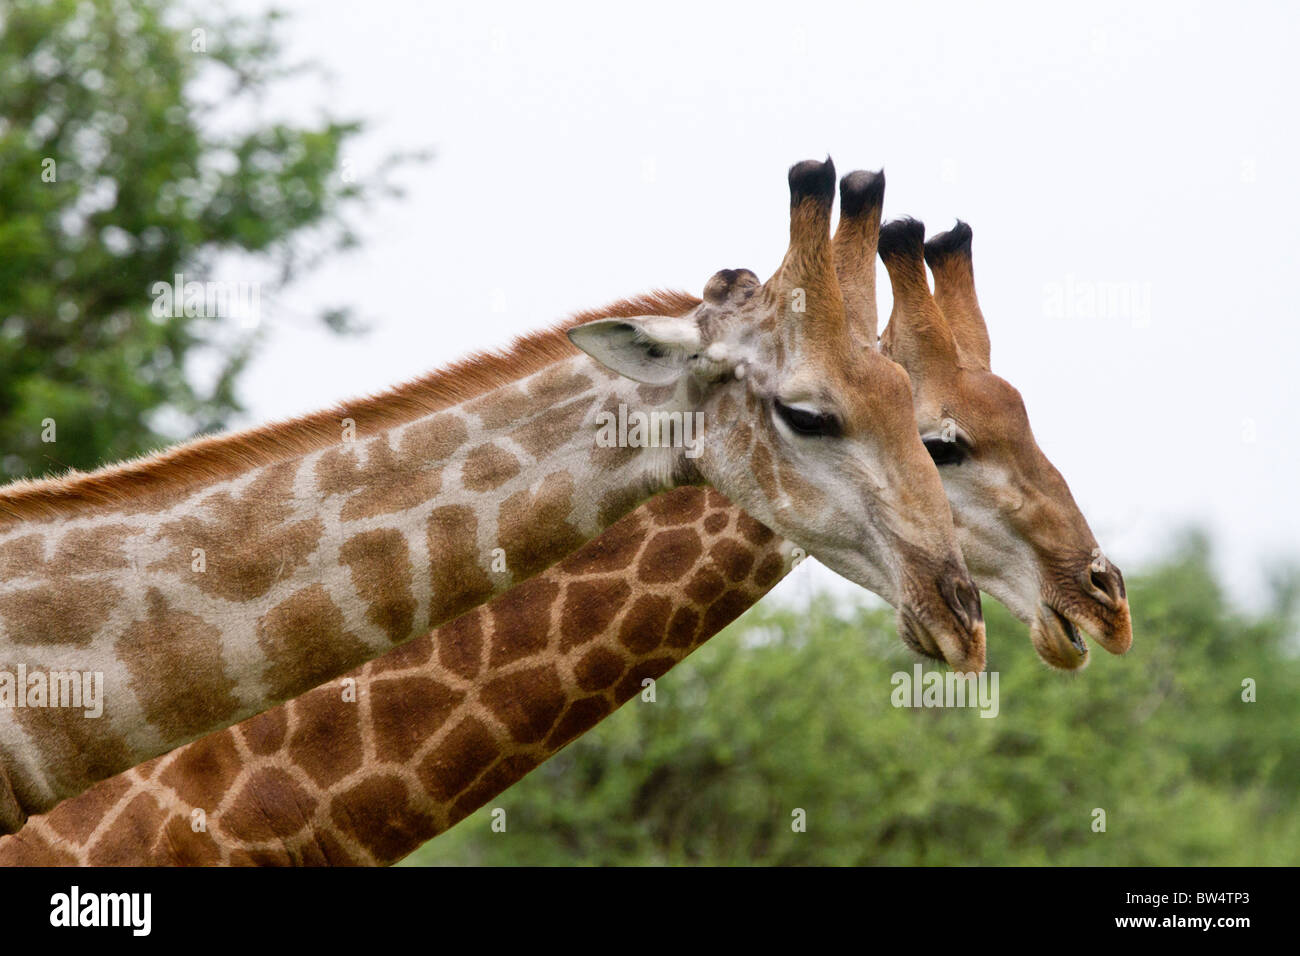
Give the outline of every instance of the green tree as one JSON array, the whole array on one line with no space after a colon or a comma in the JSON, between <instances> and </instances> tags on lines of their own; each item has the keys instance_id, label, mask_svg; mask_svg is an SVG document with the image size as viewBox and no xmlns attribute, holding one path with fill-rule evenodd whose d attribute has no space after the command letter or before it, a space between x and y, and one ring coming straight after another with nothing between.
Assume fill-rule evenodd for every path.
<instances>
[{"instance_id":1,"label":"green tree","mask_svg":"<svg viewBox=\"0 0 1300 956\"><path fill-rule=\"evenodd\" d=\"M1234 612L1215 580L1208 543L1192 534L1171 558L1129 581L1136 644L1123 659L1098 652L1083 674L1051 672L1036 659L1023 626L986 598L991 670L999 673L999 714L988 720L974 710L894 708L891 677L916 663L894 635L890 614L874 608L843 613L819 599L806 611L768 603L754 609L660 680L655 704L634 700L491 803L507 810L507 832L493 833L487 806L411 855L408 864L528 863L1255 865L1300 863L1300 667L1294 643L1295 576L1286 576L1275 606L1257 617ZM792 831L794 809L806 811L807 832ZM1257 701L1244 702L1242 681L1256 681ZM1092 829L1097 808L1106 811L1106 832Z\"/></svg>"},{"instance_id":2,"label":"green tree","mask_svg":"<svg viewBox=\"0 0 1300 956\"><path fill-rule=\"evenodd\" d=\"M390 188L382 174L369 189L348 180L340 165L341 151L361 125L328 117L312 125L246 121L267 93L298 70L283 67L275 13L256 19L221 17L166 0L19 0L0 9L0 479L87 467L145 452L167 441L219 427L239 408L234 383L259 339L256 331L226 314L156 314L157 283L211 280L216 263L236 261L240 276L256 276L261 303L320 258L356 242L346 212ZM348 327L346 312L334 310L322 317L340 332ZM54 420L57 442L43 441L43 422Z\"/></svg>"}]
</instances>

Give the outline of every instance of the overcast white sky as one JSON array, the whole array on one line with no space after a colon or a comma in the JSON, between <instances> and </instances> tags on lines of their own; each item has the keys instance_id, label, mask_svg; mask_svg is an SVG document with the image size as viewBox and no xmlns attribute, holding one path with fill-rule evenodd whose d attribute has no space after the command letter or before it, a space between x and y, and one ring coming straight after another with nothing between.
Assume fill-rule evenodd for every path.
<instances>
[{"instance_id":1,"label":"overcast white sky","mask_svg":"<svg viewBox=\"0 0 1300 956\"><path fill-rule=\"evenodd\" d=\"M286 0L290 54L319 60L335 74L327 95L277 104L306 118L324 101L337 113L368 118L372 126L349 159L362 177L385 152L428 145L437 159L402 176L409 196L368 216L366 248L295 288L282 315L262 304L271 340L243 382L253 421L288 415L390 385L588 306L657 286L699 290L717 268L747 267L767 276L785 250L788 165L830 153L840 170L886 168L886 216L915 215L937 233L959 216L973 225L979 295L991 329L994 369L1023 391L1039 442L1066 477L1107 553L1128 571L1163 551L1174 529L1194 520L1213 530L1236 595L1257 598L1266 559L1300 552L1296 503L1299 328L1300 170L1296 116L1300 14L1291 4L1082 3L1074 13L1027 5L996 14L966 3L600 4ZM375 329L364 339L336 339L289 316L338 303L354 303ZM1110 289L1128 294L1113 315L1089 306L1088 295ZM810 567L785 586L788 594L834 577ZM882 327L890 300L882 269Z\"/></svg>"}]
</instances>

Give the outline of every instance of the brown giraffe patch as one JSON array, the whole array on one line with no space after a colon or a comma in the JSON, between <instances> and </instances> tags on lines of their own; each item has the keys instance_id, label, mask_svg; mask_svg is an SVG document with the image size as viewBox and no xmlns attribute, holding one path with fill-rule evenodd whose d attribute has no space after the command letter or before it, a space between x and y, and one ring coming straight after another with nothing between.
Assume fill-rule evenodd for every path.
<instances>
[{"instance_id":1,"label":"brown giraffe patch","mask_svg":"<svg viewBox=\"0 0 1300 956\"><path fill-rule=\"evenodd\" d=\"M754 574L754 583L761 588L766 588L776 583L783 575L785 571L785 561L779 553L770 553L762 561Z\"/></svg>"},{"instance_id":2,"label":"brown giraffe patch","mask_svg":"<svg viewBox=\"0 0 1300 956\"><path fill-rule=\"evenodd\" d=\"M412 634L416 602L410 586L412 566L405 536L393 529L375 529L352 536L340 548L340 560L349 566L353 583L359 595L368 605L366 618L382 630L396 644Z\"/></svg>"},{"instance_id":3,"label":"brown giraffe patch","mask_svg":"<svg viewBox=\"0 0 1300 956\"><path fill-rule=\"evenodd\" d=\"M483 626L485 613L475 610L460 617L439 628L437 635L437 652L440 663L454 673L466 679L472 679L478 675L482 660Z\"/></svg>"},{"instance_id":4,"label":"brown giraffe patch","mask_svg":"<svg viewBox=\"0 0 1300 956\"><path fill-rule=\"evenodd\" d=\"M686 586L685 593L695 603L701 605L707 605L717 598L723 591L726 586L724 579L715 571L709 568L701 568L692 577Z\"/></svg>"},{"instance_id":5,"label":"brown giraffe patch","mask_svg":"<svg viewBox=\"0 0 1300 956\"><path fill-rule=\"evenodd\" d=\"M667 646L678 649L690 647L695 641L701 619L699 614L691 608L681 607L675 611L669 624L665 641Z\"/></svg>"},{"instance_id":6,"label":"brown giraffe patch","mask_svg":"<svg viewBox=\"0 0 1300 956\"><path fill-rule=\"evenodd\" d=\"M560 591L559 585L548 578L535 578L519 585L494 600L486 609L491 616L493 637L490 648L489 667L496 669L544 651L549 640L550 618L535 612L539 608L549 608L555 603Z\"/></svg>"},{"instance_id":7,"label":"brown giraffe patch","mask_svg":"<svg viewBox=\"0 0 1300 956\"><path fill-rule=\"evenodd\" d=\"M35 574L42 569L44 564L43 547L43 535L31 534L0 542L0 580L6 581Z\"/></svg>"},{"instance_id":8,"label":"brown giraffe patch","mask_svg":"<svg viewBox=\"0 0 1300 956\"><path fill-rule=\"evenodd\" d=\"M649 407L661 407L672 399L676 391L676 385L665 385L659 386L642 383L636 386L636 393L638 401ZM725 401L729 396L724 396Z\"/></svg>"},{"instance_id":9,"label":"brown giraffe patch","mask_svg":"<svg viewBox=\"0 0 1300 956\"><path fill-rule=\"evenodd\" d=\"M164 824L167 815L153 795L148 793L141 793L130 801L119 818L121 822L104 833L91 849L87 861L90 866L109 866L128 865L138 854L140 845L149 846Z\"/></svg>"},{"instance_id":10,"label":"brown giraffe patch","mask_svg":"<svg viewBox=\"0 0 1300 956\"><path fill-rule=\"evenodd\" d=\"M83 647L88 645L122 597L122 591L100 581L65 580L0 595L0 616L7 624L11 640L16 644L29 646L68 645Z\"/></svg>"},{"instance_id":11,"label":"brown giraffe patch","mask_svg":"<svg viewBox=\"0 0 1300 956\"><path fill-rule=\"evenodd\" d=\"M582 690L591 692L604 690L614 685L627 669L626 661L618 654L608 648L597 647L585 655L574 668L574 675L578 685Z\"/></svg>"},{"instance_id":12,"label":"brown giraffe patch","mask_svg":"<svg viewBox=\"0 0 1300 956\"><path fill-rule=\"evenodd\" d=\"M679 661L677 657L669 656L661 656L641 661L631 669L614 691L615 699L620 704L632 698L643 690L642 682L647 678L657 680Z\"/></svg>"},{"instance_id":13,"label":"brown giraffe patch","mask_svg":"<svg viewBox=\"0 0 1300 956\"><path fill-rule=\"evenodd\" d=\"M738 459L744 459L749 457L754 443L754 432L749 424L739 424L726 438L724 454L727 458Z\"/></svg>"},{"instance_id":14,"label":"brown giraffe patch","mask_svg":"<svg viewBox=\"0 0 1300 956\"><path fill-rule=\"evenodd\" d=\"M709 549L710 556L728 580L736 584L747 577L754 563L754 553L740 543L730 539L719 539Z\"/></svg>"},{"instance_id":15,"label":"brown giraffe patch","mask_svg":"<svg viewBox=\"0 0 1300 956\"><path fill-rule=\"evenodd\" d=\"M607 700L601 696L592 696L575 701L570 705L545 743L547 750L555 750L584 733L610 713L611 708Z\"/></svg>"},{"instance_id":16,"label":"brown giraffe patch","mask_svg":"<svg viewBox=\"0 0 1300 956\"><path fill-rule=\"evenodd\" d=\"M704 521L704 528L707 534L715 535L719 533L727 527L730 522L730 517L727 512L720 511L716 511L709 514Z\"/></svg>"},{"instance_id":17,"label":"brown giraffe patch","mask_svg":"<svg viewBox=\"0 0 1300 956\"><path fill-rule=\"evenodd\" d=\"M594 384L589 375L564 363L557 363L534 376L528 386L529 394L534 403L534 407L554 405L564 400L581 394L591 389Z\"/></svg>"},{"instance_id":18,"label":"brown giraffe patch","mask_svg":"<svg viewBox=\"0 0 1300 956\"><path fill-rule=\"evenodd\" d=\"M646 504L645 511L656 525L669 526L692 524L698 521L705 511L705 495L702 489L694 487L685 487L669 491L651 498Z\"/></svg>"},{"instance_id":19,"label":"brown giraffe patch","mask_svg":"<svg viewBox=\"0 0 1300 956\"><path fill-rule=\"evenodd\" d=\"M479 699L507 729L516 743L535 743L543 739L551 730L565 707L566 699L559 677L553 665L545 664L512 673L489 682L479 693Z\"/></svg>"},{"instance_id":20,"label":"brown giraffe patch","mask_svg":"<svg viewBox=\"0 0 1300 956\"><path fill-rule=\"evenodd\" d=\"M716 411L716 417L721 421L735 421L739 411L737 402L732 395L728 393L724 393L719 400Z\"/></svg>"},{"instance_id":21,"label":"brown giraffe patch","mask_svg":"<svg viewBox=\"0 0 1300 956\"><path fill-rule=\"evenodd\" d=\"M365 666L366 675L371 679L389 672L396 672L414 670L424 665L432 656L434 649L433 636L429 633L403 644L380 657L369 661ZM348 674L360 683L363 678L362 673ZM442 629L437 633L441 640Z\"/></svg>"},{"instance_id":22,"label":"brown giraffe patch","mask_svg":"<svg viewBox=\"0 0 1300 956\"><path fill-rule=\"evenodd\" d=\"M573 477L566 472L554 472L543 479L535 494L526 489L511 496L501 505L498 523L499 546L504 549L516 581L523 580L543 570L584 543L583 537L567 520L571 512L574 490Z\"/></svg>"},{"instance_id":23,"label":"brown giraffe patch","mask_svg":"<svg viewBox=\"0 0 1300 956\"><path fill-rule=\"evenodd\" d=\"M115 651L128 670L130 684L149 722L171 739L191 737L229 720L238 710L240 702L233 692L238 682L225 673L220 628L195 615L169 606L161 590L150 587L146 594L146 618L129 623L115 643Z\"/></svg>"},{"instance_id":24,"label":"brown giraffe patch","mask_svg":"<svg viewBox=\"0 0 1300 956\"><path fill-rule=\"evenodd\" d=\"M484 396L470 401L463 406L466 412L477 417L485 428L492 431L501 430L532 414L537 406L537 399L526 394L524 390L515 384L496 389Z\"/></svg>"},{"instance_id":25,"label":"brown giraffe patch","mask_svg":"<svg viewBox=\"0 0 1300 956\"><path fill-rule=\"evenodd\" d=\"M256 768L245 780L228 807L223 811L217 824L220 832L239 835L240 840L250 842L269 842L283 839L300 831L308 824L317 806L317 799L304 788L282 767L268 766Z\"/></svg>"},{"instance_id":26,"label":"brown giraffe patch","mask_svg":"<svg viewBox=\"0 0 1300 956\"><path fill-rule=\"evenodd\" d=\"M593 640L608 629L631 592L631 588L622 578L612 577L591 581L576 581L567 585L560 617L561 650L568 650Z\"/></svg>"},{"instance_id":27,"label":"brown giraffe patch","mask_svg":"<svg viewBox=\"0 0 1300 956\"><path fill-rule=\"evenodd\" d=\"M89 782L105 779L130 763L125 742L102 726L100 720L87 718L83 708L56 707L34 708L30 707L13 710L14 717L27 731L37 746L47 766L63 771L53 774L71 792L81 792ZM106 707L112 700L113 687L109 684L103 691Z\"/></svg>"},{"instance_id":28,"label":"brown giraffe patch","mask_svg":"<svg viewBox=\"0 0 1300 956\"><path fill-rule=\"evenodd\" d=\"M311 832L313 843L304 848L304 857L311 861L309 865L318 865L336 867L348 866L353 867L362 865L362 860L355 856L351 848L347 847L329 830L315 827Z\"/></svg>"},{"instance_id":29,"label":"brown giraffe patch","mask_svg":"<svg viewBox=\"0 0 1300 956\"><path fill-rule=\"evenodd\" d=\"M489 491L500 486L520 472L520 463L513 454L490 442L478 446L467 454L461 469L461 483L467 490L478 493Z\"/></svg>"},{"instance_id":30,"label":"brown giraffe patch","mask_svg":"<svg viewBox=\"0 0 1300 956\"><path fill-rule=\"evenodd\" d=\"M756 546L762 546L775 539L775 533L765 525L755 520L745 512L737 511L737 528L746 540Z\"/></svg>"},{"instance_id":31,"label":"brown giraffe patch","mask_svg":"<svg viewBox=\"0 0 1300 956\"><path fill-rule=\"evenodd\" d=\"M716 633L734 620L750 606L752 602L745 592L738 590L728 590L710 605L704 614L704 634L711 634Z\"/></svg>"},{"instance_id":32,"label":"brown giraffe patch","mask_svg":"<svg viewBox=\"0 0 1300 956\"><path fill-rule=\"evenodd\" d=\"M410 425L403 434L400 447L402 458L422 462L441 462L451 458L468 439L468 430L464 421L457 414L443 413Z\"/></svg>"},{"instance_id":33,"label":"brown giraffe patch","mask_svg":"<svg viewBox=\"0 0 1300 956\"><path fill-rule=\"evenodd\" d=\"M611 490L602 495L598 509L599 520L603 526L609 526L620 520L630 516L633 511L642 501L644 497L642 493L633 487L618 487Z\"/></svg>"},{"instance_id":34,"label":"brown giraffe patch","mask_svg":"<svg viewBox=\"0 0 1300 956\"><path fill-rule=\"evenodd\" d=\"M477 518L472 509L463 505L449 505L434 509L429 518L427 538L432 580L432 616L435 622L456 616L485 601L493 594L493 583L480 563L477 547Z\"/></svg>"},{"instance_id":35,"label":"brown giraffe patch","mask_svg":"<svg viewBox=\"0 0 1300 956\"><path fill-rule=\"evenodd\" d=\"M673 608L673 602L667 597L654 593L641 595L627 613L619 630L618 641L631 652L638 655L647 653L658 647L664 639L667 622Z\"/></svg>"},{"instance_id":36,"label":"brown giraffe patch","mask_svg":"<svg viewBox=\"0 0 1300 956\"><path fill-rule=\"evenodd\" d=\"M751 469L764 495L771 501L777 501L780 497L780 491L777 485L775 468L772 456L766 445L757 441L750 456Z\"/></svg>"},{"instance_id":37,"label":"brown giraffe patch","mask_svg":"<svg viewBox=\"0 0 1300 956\"><path fill-rule=\"evenodd\" d=\"M167 820L157 842L161 846L169 848L170 852L167 863L178 866L215 866L221 862L221 855L211 832L194 832L191 818L173 813Z\"/></svg>"},{"instance_id":38,"label":"brown giraffe patch","mask_svg":"<svg viewBox=\"0 0 1300 956\"><path fill-rule=\"evenodd\" d=\"M727 498L713 487L704 487L705 502L706 506L709 510L730 509L734 507Z\"/></svg>"},{"instance_id":39,"label":"brown giraffe patch","mask_svg":"<svg viewBox=\"0 0 1300 956\"><path fill-rule=\"evenodd\" d=\"M258 868L279 867L286 867L292 865L294 861L292 856L284 849L267 850L263 849L255 849L247 851L238 851L230 855L228 865L232 867L254 867Z\"/></svg>"},{"instance_id":40,"label":"brown giraffe patch","mask_svg":"<svg viewBox=\"0 0 1300 956\"><path fill-rule=\"evenodd\" d=\"M163 761L163 756L159 756L138 765L134 769L134 774L140 778L146 780L151 779L155 771L159 769Z\"/></svg>"},{"instance_id":41,"label":"brown giraffe patch","mask_svg":"<svg viewBox=\"0 0 1300 956\"><path fill-rule=\"evenodd\" d=\"M257 640L268 662L262 676L272 700L283 700L295 696L304 687L313 687L334 676L341 667L353 667L370 655L367 646L345 627L343 614L324 586L316 583L299 590L269 611L258 624Z\"/></svg>"},{"instance_id":42,"label":"brown giraffe patch","mask_svg":"<svg viewBox=\"0 0 1300 956\"><path fill-rule=\"evenodd\" d=\"M813 483L808 481L797 469L782 460L777 467L781 483L787 494L809 507L816 509L826 508L826 498L822 491Z\"/></svg>"},{"instance_id":43,"label":"brown giraffe patch","mask_svg":"<svg viewBox=\"0 0 1300 956\"><path fill-rule=\"evenodd\" d=\"M562 560L558 566L562 573L569 576L578 576L616 572L629 567L636 558L646 534L645 526L634 513L621 520L615 525L568 557Z\"/></svg>"},{"instance_id":44,"label":"brown giraffe patch","mask_svg":"<svg viewBox=\"0 0 1300 956\"><path fill-rule=\"evenodd\" d=\"M441 802L448 802L472 783L479 774L491 764L498 749L495 737L484 723L476 717L467 716L450 731L446 737L420 764L418 775L424 789L433 798Z\"/></svg>"},{"instance_id":45,"label":"brown giraffe patch","mask_svg":"<svg viewBox=\"0 0 1300 956\"><path fill-rule=\"evenodd\" d=\"M276 581L295 572L317 548L325 527L318 517L286 524L296 463L290 462L266 467L238 498L224 491L205 496L198 512L163 525L159 535L172 543L170 555L151 566L151 570L169 571L184 577L206 593L242 603L264 595ZM199 573L191 570L194 548L205 550L206 571Z\"/></svg>"},{"instance_id":46,"label":"brown giraffe patch","mask_svg":"<svg viewBox=\"0 0 1300 956\"><path fill-rule=\"evenodd\" d=\"M550 409L534 416L510 432L510 436L535 459L540 459L549 453L571 441L580 428L590 408L590 403L579 399Z\"/></svg>"},{"instance_id":47,"label":"brown giraffe patch","mask_svg":"<svg viewBox=\"0 0 1300 956\"><path fill-rule=\"evenodd\" d=\"M696 564L703 550L703 546L696 531L692 528L676 528L656 533L648 543L639 568L639 577L641 581L652 584L673 582L680 579Z\"/></svg>"},{"instance_id":48,"label":"brown giraffe patch","mask_svg":"<svg viewBox=\"0 0 1300 956\"><path fill-rule=\"evenodd\" d=\"M441 490L442 464L416 458L398 458L390 447L386 436L380 436L365 442L366 464L360 465L357 454L347 446L331 449L322 455L316 466L317 485L323 495L343 494L349 496L340 513L341 520L350 521L404 511L435 498Z\"/></svg>"},{"instance_id":49,"label":"brown giraffe patch","mask_svg":"<svg viewBox=\"0 0 1300 956\"><path fill-rule=\"evenodd\" d=\"M57 575L83 574L123 569L129 567L130 563L123 549L126 538L139 534L140 529L122 525L106 525L87 528L70 529L60 540L53 558L46 567L47 573Z\"/></svg>"},{"instance_id":50,"label":"brown giraffe patch","mask_svg":"<svg viewBox=\"0 0 1300 956\"><path fill-rule=\"evenodd\" d=\"M69 848L57 846L42 835L33 832L33 827L5 837L5 864L13 867L58 866L76 866L79 861Z\"/></svg>"},{"instance_id":51,"label":"brown giraffe patch","mask_svg":"<svg viewBox=\"0 0 1300 956\"><path fill-rule=\"evenodd\" d=\"M380 860L390 860L437 832L437 820L414 804L408 785L397 775L381 775L367 778L332 798L330 802L330 817L343 835L350 838Z\"/></svg>"},{"instance_id":52,"label":"brown giraffe patch","mask_svg":"<svg viewBox=\"0 0 1300 956\"><path fill-rule=\"evenodd\" d=\"M243 765L243 758L236 746L234 736L226 733L215 733L188 744L182 754L161 771L157 778L160 784L171 789L180 799L194 808L200 808L210 813L219 806L228 789L230 781L236 779Z\"/></svg>"},{"instance_id":53,"label":"brown giraffe patch","mask_svg":"<svg viewBox=\"0 0 1300 956\"><path fill-rule=\"evenodd\" d=\"M287 749L289 759L308 774L319 787L326 788L362 766L364 751L357 703L344 701L338 688L327 686L316 689L294 701L295 718Z\"/></svg>"},{"instance_id":54,"label":"brown giraffe patch","mask_svg":"<svg viewBox=\"0 0 1300 956\"><path fill-rule=\"evenodd\" d=\"M285 740L288 727L288 709L283 705L244 720L236 726L245 744L253 754L270 756L280 749Z\"/></svg>"},{"instance_id":55,"label":"brown giraffe patch","mask_svg":"<svg viewBox=\"0 0 1300 956\"><path fill-rule=\"evenodd\" d=\"M620 472L637 459L643 450L629 443L606 445L598 444L596 440L597 432L593 429L591 433L590 453L592 466L601 471L613 473ZM593 421L620 420L620 405L625 404L621 395L612 393L597 412L593 414Z\"/></svg>"},{"instance_id":56,"label":"brown giraffe patch","mask_svg":"<svg viewBox=\"0 0 1300 956\"><path fill-rule=\"evenodd\" d=\"M449 815L449 824L454 824L503 791L541 763L537 758L520 754L513 754L499 760L486 771L480 780L462 794L452 806Z\"/></svg>"},{"instance_id":57,"label":"brown giraffe patch","mask_svg":"<svg viewBox=\"0 0 1300 956\"><path fill-rule=\"evenodd\" d=\"M370 687L371 721L377 758L382 762L403 763L410 759L424 741L432 737L466 698L466 694L426 676L412 675L376 681Z\"/></svg>"}]
</instances>

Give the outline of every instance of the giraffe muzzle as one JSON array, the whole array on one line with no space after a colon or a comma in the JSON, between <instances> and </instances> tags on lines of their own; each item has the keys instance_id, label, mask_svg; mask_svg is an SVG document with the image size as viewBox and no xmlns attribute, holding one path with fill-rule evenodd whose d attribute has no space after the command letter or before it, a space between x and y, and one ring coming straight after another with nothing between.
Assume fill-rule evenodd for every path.
<instances>
[{"instance_id":1,"label":"giraffe muzzle","mask_svg":"<svg viewBox=\"0 0 1300 956\"><path fill-rule=\"evenodd\" d=\"M984 669L986 654L985 628L978 590L963 571L951 570L935 578L926 599L901 608L899 614L900 635L906 645L925 656L946 661L952 669L960 673L978 673Z\"/></svg>"}]
</instances>

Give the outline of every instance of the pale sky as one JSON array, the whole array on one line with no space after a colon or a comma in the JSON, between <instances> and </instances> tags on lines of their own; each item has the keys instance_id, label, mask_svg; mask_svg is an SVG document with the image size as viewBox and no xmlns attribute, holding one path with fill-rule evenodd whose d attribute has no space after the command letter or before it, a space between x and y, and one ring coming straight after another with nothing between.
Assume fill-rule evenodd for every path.
<instances>
[{"instance_id":1,"label":"pale sky","mask_svg":"<svg viewBox=\"0 0 1300 956\"><path fill-rule=\"evenodd\" d=\"M780 261L787 235L787 166L831 154L839 170L886 169L886 216L915 215L938 233L959 217L972 224L979 296L991 330L993 369L1022 390L1039 444L1064 474L1104 549L1127 572L1163 552L1176 528L1194 521L1211 528L1234 594L1258 598L1267 559L1300 554L1300 514L1295 507L1300 319L1294 276L1300 269L1300 136L1295 128L1300 12L1285 3L1213 5L1088 2L1071 13L1028 4L996 14L970 4L600 4L286 0L290 57L319 59L335 76L325 95L287 96L267 107L309 119L321 104L372 124L348 159L362 179L385 152L431 146L437 158L402 174L409 195L366 216L365 248L314 275L262 314L270 340L242 383L252 422L286 416L391 385L584 308L654 287L680 287L697 294L717 268L746 266L766 277ZM353 304L374 329L362 339L338 339L303 322L300 316L339 303ZM808 561L782 588L788 594L839 579ZM880 269L881 327L889 313L888 282Z\"/></svg>"}]
</instances>

